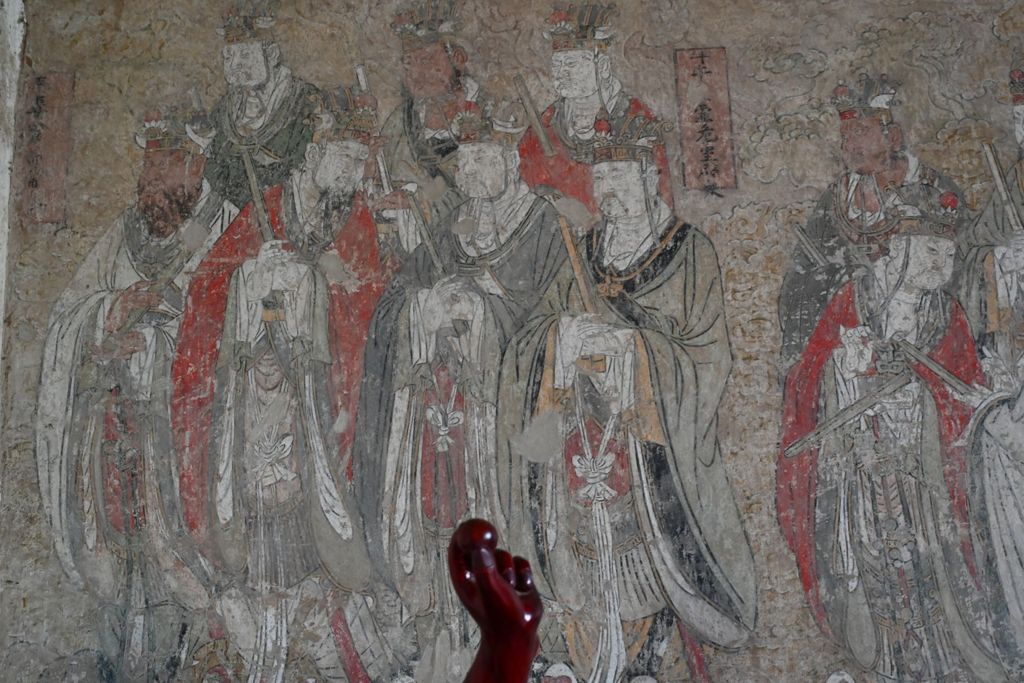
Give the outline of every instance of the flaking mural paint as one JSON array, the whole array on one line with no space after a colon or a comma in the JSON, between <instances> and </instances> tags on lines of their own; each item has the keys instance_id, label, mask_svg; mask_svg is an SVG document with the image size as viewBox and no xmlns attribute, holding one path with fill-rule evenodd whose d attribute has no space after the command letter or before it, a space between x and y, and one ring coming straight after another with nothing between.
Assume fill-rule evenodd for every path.
<instances>
[{"instance_id":1,"label":"flaking mural paint","mask_svg":"<svg viewBox=\"0 0 1024 683\"><path fill-rule=\"evenodd\" d=\"M536 681L827 680L1016 680L1021 674L1023 522L1018 507L1023 414L1018 408L1022 190L1017 166L1024 95L1018 48L1024 16L1012 3L808 3L799 21L790 3L634 4L430 2L409 4L270 2L160 8L101 3L29 6L14 231L7 371L14 398L5 430L4 537L21 551L5 562L5 669L45 680L459 680L477 638L448 585L442 557L454 526L471 515L493 519L506 544L532 561L547 607Z\"/></svg>"}]
</instances>

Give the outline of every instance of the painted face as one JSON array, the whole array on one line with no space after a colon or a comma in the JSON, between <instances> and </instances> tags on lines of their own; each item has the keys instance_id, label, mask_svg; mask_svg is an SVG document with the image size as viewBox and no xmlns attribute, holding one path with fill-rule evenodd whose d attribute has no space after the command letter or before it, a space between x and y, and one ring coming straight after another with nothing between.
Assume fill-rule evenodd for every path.
<instances>
[{"instance_id":1,"label":"painted face","mask_svg":"<svg viewBox=\"0 0 1024 683\"><path fill-rule=\"evenodd\" d=\"M587 97L597 92L599 87L595 63L596 57L593 51L580 49L553 52L551 60L554 88L560 96L571 99Z\"/></svg>"},{"instance_id":2,"label":"painted face","mask_svg":"<svg viewBox=\"0 0 1024 683\"><path fill-rule=\"evenodd\" d=\"M455 78L455 71L445 47L441 44L434 44L405 52L402 57L403 75L403 84L415 101L441 97L451 92Z\"/></svg>"},{"instance_id":3,"label":"painted face","mask_svg":"<svg viewBox=\"0 0 1024 683\"><path fill-rule=\"evenodd\" d=\"M245 87L256 87L265 83L269 76L269 70L263 45L258 41L227 44L222 50L225 79L230 86Z\"/></svg>"},{"instance_id":4,"label":"painted face","mask_svg":"<svg viewBox=\"0 0 1024 683\"><path fill-rule=\"evenodd\" d=\"M322 191L334 193L347 198L352 195L362 178L366 160L369 154L369 149L366 145L354 140L347 141L322 143L322 154L314 173L314 182Z\"/></svg>"},{"instance_id":5,"label":"painted face","mask_svg":"<svg viewBox=\"0 0 1024 683\"><path fill-rule=\"evenodd\" d=\"M469 198L484 199L498 197L506 188L506 167L503 146L493 142L471 142L460 145L457 152L457 167L455 173L456 186Z\"/></svg>"},{"instance_id":6,"label":"painted face","mask_svg":"<svg viewBox=\"0 0 1024 683\"><path fill-rule=\"evenodd\" d=\"M955 252L955 242L944 237L915 235L910 237L908 248L910 253L905 277L906 284L927 291L939 289L950 281L953 271Z\"/></svg>"},{"instance_id":7,"label":"painted face","mask_svg":"<svg viewBox=\"0 0 1024 683\"><path fill-rule=\"evenodd\" d=\"M201 169L196 168L198 162L189 163L189 155L181 150L148 151L144 156L143 168L137 183L138 208L145 221L151 235L158 238L164 238L174 234L189 216L201 192Z\"/></svg>"},{"instance_id":8,"label":"painted face","mask_svg":"<svg viewBox=\"0 0 1024 683\"><path fill-rule=\"evenodd\" d=\"M884 131L881 120L877 117L867 116L842 121L840 125L842 160L848 170L867 175L877 173L885 169L894 150Z\"/></svg>"},{"instance_id":9,"label":"painted face","mask_svg":"<svg viewBox=\"0 0 1024 683\"><path fill-rule=\"evenodd\" d=\"M636 161L610 161L593 165L593 195L602 214L609 219L633 218L641 216L647 211L647 204L644 193L644 181L641 171L641 164Z\"/></svg>"}]
</instances>

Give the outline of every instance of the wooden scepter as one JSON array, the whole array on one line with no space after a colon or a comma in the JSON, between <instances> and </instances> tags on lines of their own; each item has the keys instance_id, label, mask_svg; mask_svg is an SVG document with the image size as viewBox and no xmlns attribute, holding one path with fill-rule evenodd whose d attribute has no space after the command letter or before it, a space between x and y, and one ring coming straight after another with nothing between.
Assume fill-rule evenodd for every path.
<instances>
[{"instance_id":1,"label":"wooden scepter","mask_svg":"<svg viewBox=\"0 0 1024 683\"><path fill-rule=\"evenodd\" d=\"M560 213L558 219L561 234L579 291L585 311L590 314L596 313L597 309L589 283L586 277L576 244L566 217ZM543 126L537 110L522 75L517 74L513 80L521 102L526 112L529 123L534 130L545 156L554 156L556 151Z\"/></svg>"}]
</instances>

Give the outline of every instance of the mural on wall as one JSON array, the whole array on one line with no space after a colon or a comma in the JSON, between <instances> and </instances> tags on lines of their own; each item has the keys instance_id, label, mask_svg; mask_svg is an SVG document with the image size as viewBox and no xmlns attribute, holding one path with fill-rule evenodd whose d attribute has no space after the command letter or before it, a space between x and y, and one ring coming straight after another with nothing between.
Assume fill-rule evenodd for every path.
<instances>
[{"instance_id":1,"label":"mural on wall","mask_svg":"<svg viewBox=\"0 0 1024 683\"><path fill-rule=\"evenodd\" d=\"M761 578L745 512L747 501L728 474L719 416L737 358L716 237L688 220L672 182L742 210L744 157L733 129L728 49L678 45L659 53L617 31L622 6L556 1L548 15L523 19L544 27L548 72L541 85L512 72L499 84L476 79L455 0L426 0L403 7L382 27L400 56L398 105L385 113L366 64L327 84L299 78L276 36L274 2L240 0L223 15L220 75L225 94L208 110L186 82L177 101L155 102L135 132L142 156L134 200L93 247L51 309L33 429L40 492L57 559L75 587L97 601L96 647L70 657L62 674L105 680L436 682L462 680L480 637L447 580L445 553L455 527L470 516L490 519L511 549L530 560L545 604L541 651L531 676L539 683L711 681L708 654L756 648ZM1014 681L1024 674L1024 404L1020 401L1024 327L1024 183L1019 164L1004 172L1005 150L979 146L995 192L977 208L951 177L921 160L899 119L906 85L879 72L842 74L809 69L808 80L842 81L830 94L843 169L803 220L790 220L794 249L777 298L784 384L774 510L805 597L801 607L842 655L832 681ZM648 93L624 78L612 45L664 61L677 112L660 118ZM1024 72L1010 73L1014 130L1024 146ZM44 201L28 195L63 222L66 203Z\"/></svg>"},{"instance_id":2,"label":"mural on wall","mask_svg":"<svg viewBox=\"0 0 1024 683\"><path fill-rule=\"evenodd\" d=\"M845 171L823 197L806 227L796 227L802 251L784 282L779 302L784 354L795 353L787 374L776 500L780 525L796 559L809 606L822 631L836 639L860 667L882 680L955 680L959 674L978 680L1014 679L1021 674L1018 610L1012 596L1022 586L1017 482L1021 414L1016 409L1019 386L1012 317L1016 247L1020 233L1020 186L1011 195L1008 181L990 145L984 147L998 193L975 221L963 210L961 190L937 172L922 165L906 145L893 113L898 86L883 77L864 76L855 88L842 83L835 91ZM1014 70L1010 86L1019 91L1022 75ZM1015 99L1015 120L1020 120L1019 99Z\"/></svg>"}]
</instances>

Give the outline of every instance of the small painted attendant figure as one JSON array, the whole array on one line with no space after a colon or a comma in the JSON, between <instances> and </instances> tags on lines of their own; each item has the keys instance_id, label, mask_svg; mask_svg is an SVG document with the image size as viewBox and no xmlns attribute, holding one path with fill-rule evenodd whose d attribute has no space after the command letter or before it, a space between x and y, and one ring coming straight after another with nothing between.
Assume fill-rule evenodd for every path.
<instances>
[{"instance_id":1,"label":"small painted attendant figure","mask_svg":"<svg viewBox=\"0 0 1024 683\"><path fill-rule=\"evenodd\" d=\"M193 272L216 237L221 204L203 181L204 156L188 138L182 119L150 113L136 139L144 151L136 201L97 243L53 307L45 346L36 425L36 447L43 505L53 530L57 555L68 575L94 593L101 603L101 647L116 669L119 680L171 680L178 671L194 637L202 637L204 628L194 628L196 617L205 626L206 574L191 543L179 542L183 522L173 459L170 378L184 302Z\"/></svg>"},{"instance_id":2,"label":"small painted attendant figure","mask_svg":"<svg viewBox=\"0 0 1024 683\"><path fill-rule=\"evenodd\" d=\"M317 112L314 134L300 166L284 182L265 191L258 202L247 204L201 265L188 300L174 371L174 421L186 522L220 572L224 586L219 604L230 637L246 662L250 680L277 680L300 653L315 666L317 678L355 681L366 675L352 647L337 591L366 589L371 572L347 473L362 366L362 352L372 311L383 289L374 222L357 188L363 179L376 112L354 106L344 90Z\"/></svg>"},{"instance_id":3,"label":"small painted attendant figure","mask_svg":"<svg viewBox=\"0 0 1024 683\"><path fill-rule=\"evenodd\" d=\"M959 188L938 172L921 163L905 146L902 129L893 117L892 108L896 103L897 85L882 76L876 79L863 75L857 85L841 85L835 89L833 101L838 111L844 171L824 193L806 226L802 227L801 248L794 256L794 264L784 279L779 300L779 316L783 334L782 349L784 367L790 367L803 351L820 315L830 298L858 270L868 268L873 261L886 253L889 238L895 234L903 219L943 220L959 227L966 218Z\"/></svg>"},{"instance_id":4,"label":"small painted attendant figure","mask_svg":"<svg viewBox=\"0 0 1024 683\"><path fill-rule=\"evenodd\" d=\"M648 107L625 90L612 71L612 60L608 50L614 35L610 22L617 12L615 5L586 2L563 3L558 2L547 21L548 29L545 33L552 45L551 67L554 87L560 97L540 115L544 131L528 130L520 146L523 179L532 187L545 186L596 211L600 200L592 194L591 167L593 160L593 146L601 126L619 129L632 118L653 116ZM652 152L654 162L661 171L657 194L666 205L673 206L667 155L662 140ZM540 135L546 136L554 148L554 155L546 156Z\"/></svg>"},{"instance_id":5,"label":"small painted attendant figure","mask_svg":"<svg viewBox=\"0 0 1024 683\"><path fill-rule=\"evenodd\" d=\"M521 327L563 262L565 253L555 210L547 201L532 193L520 177L516 146L526 126L524 113L518 105L501 106L492 119L470 102L451 122L458 146L455 182L466 201L442 221L443 229L420 245L379 303L370 332L354 463L371 556L380 574L396 588L406 609L416 617L417 638L422 654L417 681L447 681L461 679L472 661L475 636L444 573L448 543L459 522L470 516L497 517L496 416L498 365L509 340Z\"/></svg>"},{"instance_id":6,"label":"small painted attendant figure","mask_svg":"<svg viewBox=\"0 0 1024 683\"><path fill-rule=\"evenodd\" d=\"M707 681L700 641L736 648L749 641L755 621L756 589L753 559L719 449L716 412L732 365L718 261L714 247L702 232L678 218L659 196L659 170L655 153L662 143L660 122L644 116L623 118L620 128L596 128L593 141L593 193L604 219L571 254L536 313L508 349L503 363L499 404L499 479L512 547L529 548L541 593L553 602L550 618L563 628L570 649L565 662L548 650L547 680L646 681L659 674L666 646L678 630L690 661L692 679Z\"/></svg>"}]
</instances>

